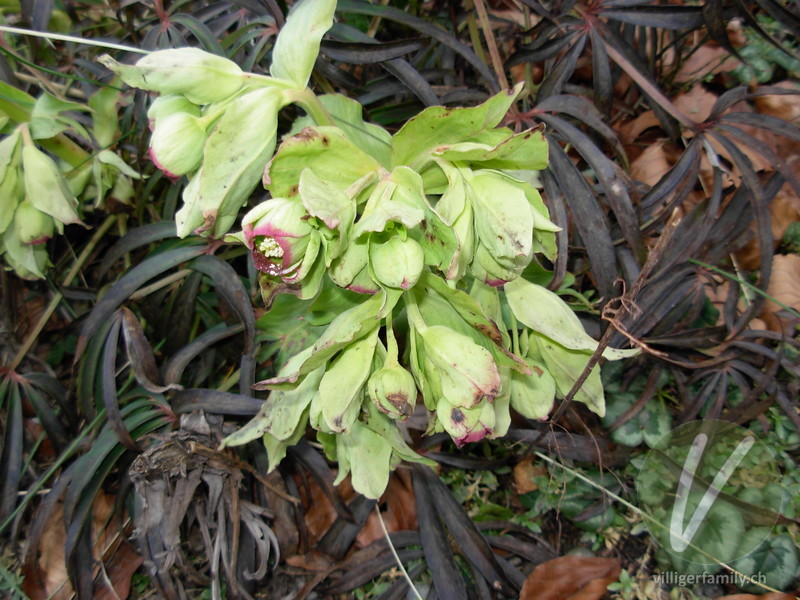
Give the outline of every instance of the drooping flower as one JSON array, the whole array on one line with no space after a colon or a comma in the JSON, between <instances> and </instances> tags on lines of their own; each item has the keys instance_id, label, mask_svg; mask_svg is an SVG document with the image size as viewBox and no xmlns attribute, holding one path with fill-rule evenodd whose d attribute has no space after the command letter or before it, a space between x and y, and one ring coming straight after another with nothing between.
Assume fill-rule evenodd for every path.
<instances>
[{"instance_id":1,"label":"drooping flower","mask_svg":"<svg viewBox=\"0 0 800 600\"><path fill-rule=\"evenodd\" d=\"M269 275L295 281L302 277L316 257L316 251L312 256L308 256L309 246L319 248L318 233L309 225L306 212L300 201L276 198L264 202L250 211L243 219L243 232L246 245L251 251L254 263L258 270Z\"/></svg>"}]
</instances>

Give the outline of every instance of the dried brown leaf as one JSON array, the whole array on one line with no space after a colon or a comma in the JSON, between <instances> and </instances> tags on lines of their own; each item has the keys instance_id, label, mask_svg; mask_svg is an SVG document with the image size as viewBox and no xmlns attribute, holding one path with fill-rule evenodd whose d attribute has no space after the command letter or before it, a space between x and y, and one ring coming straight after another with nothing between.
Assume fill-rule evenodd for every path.
<instances>
[{"instance_id":1,"label":"dried brown leaf","mask_svg":"<svg viewBox=\"0 0 800 600\"><path fill-rule=\"evenodd\" d=\"M795 124L800 124L800 95L767 95L757 97L753 100L758 112L779 118ZM797 82L791 81L786 81L776 84L776 86L800 91L800 86Z\"/></svg>"},{"instance_id":2,"label":"dried brown leaf","mask_svg":"<svg viewBox=\"0 0 800 600\"><path fill-rule=\"evenodd\" d=\"M535 483L535 478L541 476L548 477L547 469L542 465L534 465L532 457L528 456L519 461L513 468L514 480L513 486L519 495L537 490L539 486Z\"/></svg>"},{"instance_id":3,"label":"dried brown leaf","mask_svg":"<svg viewBox=\"0 0 800 600\"><path fill-rule=\"evenodd\" d=\"M606 594L608 584L616 582L621 571L619 559L567 555L539 564L524 582L520 595L520 600L599 600Z\"/></svg>"},{"instance_id":4,"label":"dried brown leaf","mask_svg":"<svg viewBox=\"0 0 800 600\"><path fill-rule=\"evenodd\" d=\"M790 255L776 255L773 260L773 270L767 292L771 298L800 312L800 256L792 254ZM791 335L796 319L781 314L783 308L771 299L767 300L762 318L767 322L770 331L785 331L786 335Z\"/></svg>"},{"instance_id":5,"label":"dried brown leaf","mask_svg":"<svg viewBox=\"0 0 800 600\"><path fill-rule=\"evenodd\" d=\"M638 158L631 163L630 175L633 180L642 182L650 186L655 185L663 175L669 171L673 164L665 148L665 142L658 142L647 147Z\"/></svg>"}]
</instances>

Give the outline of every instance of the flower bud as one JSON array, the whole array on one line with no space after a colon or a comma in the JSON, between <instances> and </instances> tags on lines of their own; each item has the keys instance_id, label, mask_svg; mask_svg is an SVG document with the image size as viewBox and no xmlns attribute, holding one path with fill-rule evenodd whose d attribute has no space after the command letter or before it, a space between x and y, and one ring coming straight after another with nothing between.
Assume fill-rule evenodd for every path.
<instances>
[{"instance_id":1,"label":"flower bud","mask_svg":"<svg viewBox=\"0 0 800 600\"><path fill-rule=\"evenodd\" d=\"M369 260L373 275L378 282L388 287L404 289L409 289L415 285L419 279L424 263L424 254L422 248L417 242L410 238L403 240L395 234L386 243L380 243L373 238L369 246Z\"/></svg>"},{"instance_id":2,"label":"flower bud","mask_svg":"<svg viewBox=\"0 0 800 600\"><path fill-rule=\"evenodd\" d=\"M350 239L344 253L333 261L328 273L331 280L338 286L358 293L375 294L380 288L369 275L369 244L366 237L358 240Z\"/></svg>"},{"instance_id":3,"label":"flower bud","mask_svg":"<svg viewBox=\"0 0 800 600\"><path fill-rule=\"evenodd\" d=\"M240 90L244 82L244 74L234 62L196 48L179 48L153 52L142 58L133 66L119 63L107 55L101 56L98 61L121 77L126 84L143 90L154 91L164 94L177 94L185 96L190 102L200 105L208 104L228 98Z\"/></svg>"},{"instance_id":4,"label":"flower bud","mask_svg":"<svg viewBox=\"0 0 800 600\"><path fill-rule=\"evenodd\" d=\"M200 118L187 113L179 112L158 120L153 131L150 143L150 155L155 165L173 179L192 171L200 166L203 156L203 149L206 138L206 131Z\"/></svg>"},{"instance_id":5,"label":"flower bud","mask_svg":"<svg viewBox=\"0 0 800 600\"><path fill-rule=\"evenodd\" d=\"M388 360L386 365L373 373L368 382L368 393L375 406L382 412L394 419L400 421L405 421L412 413L416 403L417 389L415 381L411 373L405 369L396 361L391 365Z\"/></svg>"},{"instance_id":6,"label":"flower bud","mask_svg":"<svg viewBox=\"0 0 800 600\"><path fill-rule=\"evenodd\" d=\"M14 227L16 232L16 236L21 243L35 245L42 244L52 237L54 233L55 227L53 218L35 208L29 200L25 200L16 207L14 214Z\"/></svg>"},{"instance_id":7,"label":"flower bud","mask_svg":"<svg viewBox=\"0 0 800 600\"><path fill-rule=\"evenodd\" d=\"M55 162L32 144L23 146L22 155L25 196L38 210L47 214L64 224L80 223L76 210L78 203L76 198Z\"/></svg>"},{"instance_id":8,"label":"flower bud","mask_svg":"<svg viewBox=\"0 0 800 600\"><path fill-rule=\"evenodd\" d=\"M495 424L495 410L491 403L485 400L471 408L466 408L455 406L448 402L446 398L442 398L438 403L436 413L437 419L446 432L450 434L457 446L461 447L465 444L479 441L491 434Z\"/></svg>"},{"instance_id":9,"label":"flower bud","mask_svg":"<svg viewBox=\"0 0 800 600\"><path fill-rule=\"evenodd\" d=\"M285 278L290 278L299 271L304 260L310 239L314 231L306 219L307 213L299 201L279 198L266 201L251 210L243 219L243 231L246 245L251 251L256 268L269 275Z\"/></svg>"},{"instance_id":10,"label":"flower bud","mask_svg":"<svg viewBox=\"0 0 800 600\"><path fill-rule=\"evenodd\" d=\"M150 129L152 130L158 121L175 114L180 113L185 113L197 117L201 115L200 107L188 101L184 96L178 95L165 95L155 99L150 106L147 113Z\"/></svg>"}]
</instances>

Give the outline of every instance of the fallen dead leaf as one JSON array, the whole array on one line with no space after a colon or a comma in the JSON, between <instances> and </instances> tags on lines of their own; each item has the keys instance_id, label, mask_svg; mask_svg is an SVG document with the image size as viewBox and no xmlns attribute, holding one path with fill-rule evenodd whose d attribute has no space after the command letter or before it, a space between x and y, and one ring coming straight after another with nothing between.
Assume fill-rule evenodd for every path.
<instances>
[{"instance_id":1,"label":"fallen dead leaf","mask_svg":"<svg viewBox=\"0 0 800 600\"><path fill-rule=\"evenodd\" d=\"M535 478L539 476L548 476L547 469L542 465L534 465L532 457L528 456L516 464L513 469L514 479L514 487L518 495L535 491L540 488L535 482Z\"/></svg>"},{"instance_id":2,"label":"fallen dead leaf","mask_svg":"<svg viewBox=\"0 0 800 600\"><path fill-rule=\"evenodd\" d=\"M789 122L797 124L800 120L800 95L768 95L757 97L754 101L758 112L779 118ZM791 81L782 81L775 86L794 90L800 92L800 86L797 82Z\"/></svg>"},{"instance_id":3,"label":"fallen dead leaf","mask_svg":"<svg viewBox=\"0 0 800 600\"><path fill-rule=\"evenodd\" d=\"M741 63L726 50L718 46L712 46L707 44L696 51L682 66L674 79L678 82L683 82L700 80L704 79L709 75L714 75L729 72L737 68Z\"/></svg>"},{"instance_id":4,"label":"fallen dead leaf","mask_svg":"<svg viewBox=\"0 0 800 600\"><path fill-rule=\"evenodd\" d=\"M133 544L127 540L123 540L116 552L105 568L105 577L100 577L95 586L93 600L118 600L127 598L130 593L131 579L143 562L143 558L138 553Z\"/></svg>"},{"instance_id":5,"label":"fallen dead leaf","mask_svg":"<svg viewBox=\"0 0 800 600\"><path fill-rule=\"evenodd\" d=\"M785 187L778 193L769 205L771 229L775 248L778 245L789 225L796 221L800 221L800 199L789 187ZM746 270L757 270L760 265L760 254L757 241L754 236L748 243L735 253L736 258L740 267Z\"/></svg>"},{"instance_id":6,"label":"fallen dead leaf","mask_svg":"<svg viewBox=\"0 0 800 600\"><path fill-rule=\"evenodd\" d=\"M381 500L382 509L381 513L388 532L415 530L417 526L415 502L410 472L399 468L391 476L385 493ZM309 481L310 500L305 513L305 520L309 538L309 543L312 547L323 537L329 528L337 518L335 510L316 483ZM373 511L368 517L364 527L356 538L356 546L365 547L377 539L384 537L383 530L376 515ZM348 476L339 487L340 496L347 503L356 495Z\"/></svg>"},{"instance_id":7,"label":"fallen dead leaf","mask_svg":"<svg viewBox=\"0 0 800 600\"><path fill-rule=\"evenodd\" d=\"M790 255L775 255L773 261L773 270L767 292L771 299L767 300L762 317L772 331L784 332L791 336L796 319L781 313L784 309L778 304L773 299L800 312L800 256L792 254Z\"/></svg>"},{"instance_id":8,"label":"fallen dead leaf","mask_svg":"<svg viewBox=\"0 0 800 600\"><path fill-rule=\"evenodd\" d=\"M642 182L650 186L655 185L661 178L665 174L669 171L673 164L665 148L665 142L660 142L648 146L631 164L630 175L633 180Z\"/></svg>"},{"instance_id":9,"label":"fallen dead leaf","mask_svg":"<svg viewBox=\"0 0 800 600\"><path fill-rule=\"evenodd\" d=\"M37 565L27 564L23 565L23 572L26 576L23 583L23 590L31 600L66 600L72 597L74 593L68 578L64 554L66 539L63 516L63 508L60 504L52 513L39 542L38 552L29 553L35 561L38 553ZM106 574L117 596L121 598L127 597L130 586L130 578L141 563L141 558L123 536L119 536L120 523L114 514L115 500L114 496L99 492L93 504L92 538L94 542L94 557L97 562L111 554L111 558L105 561ZM105 598L113 598L107 584L100 584L96 592Z\"/></svg>"},{"instance_id":10,"label":"fallen dead leaf","mask_svg":"<svg viewBox=\"0 0 800 600\"><path fill-rule=\"evenodd\" d=\"M620 562L616 559L567 555L548 561L537 566L524 582L520 595L520 600L598 600L604 596L610 583L617 581L621 570Z\"/></svg>"}]
</instances>

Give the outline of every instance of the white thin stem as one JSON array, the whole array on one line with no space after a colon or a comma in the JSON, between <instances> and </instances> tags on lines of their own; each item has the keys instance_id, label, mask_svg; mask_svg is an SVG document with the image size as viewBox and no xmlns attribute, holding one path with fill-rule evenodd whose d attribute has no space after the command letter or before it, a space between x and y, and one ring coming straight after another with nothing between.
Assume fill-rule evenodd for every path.
<instances>
[{"instance_id":1,"label":"white thin stem","mask_svg":"<svg viewBox=\"0 0 800 600\"><path fill-rule=\"evenodd\" d=\"M124 45L67 35L48 32L42 32L28 29L6 26L0 26L0 32L37 37L52 40L65 41L110 49L114 49L142 54L149 54L150 51Z\"/></svg>"},{"instance_id":2,"label":"white thin stem","mask_svg":"<svg viewBox=\"0 0 800 600\"><path fill-rule=\"evenodd\" d=\"M378 503L375 503L375 510L387 543L392 554L407 583L414 594L417 600L423 600L400 559L392 543L387 529L381 514Z\"/></svg>"}]
</instances>

